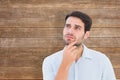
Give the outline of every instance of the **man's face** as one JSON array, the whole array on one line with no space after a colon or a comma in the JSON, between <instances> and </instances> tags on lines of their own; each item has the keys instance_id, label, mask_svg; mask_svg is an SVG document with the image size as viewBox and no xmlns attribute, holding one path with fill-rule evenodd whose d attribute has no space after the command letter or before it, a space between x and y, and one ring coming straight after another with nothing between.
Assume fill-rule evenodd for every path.
<instances>
[{"instance_id":1,"label":"man's face","mask_svg":"<svg viewBox=\"0 0 120 80\"><path fill-rule=\"evenodd\" d=\"M76 17L71 17L73 16L69 17L68 18L66 21L65 26L63 32L63 39L66 45L68 45L73 42L76 41L77 43L75 44L80 46L82 43L85 38L86 40L86 34L84 30L85 30L85 27L83 26L85 26L81 19L80 19Z\"/></svg>"}]
</instances>

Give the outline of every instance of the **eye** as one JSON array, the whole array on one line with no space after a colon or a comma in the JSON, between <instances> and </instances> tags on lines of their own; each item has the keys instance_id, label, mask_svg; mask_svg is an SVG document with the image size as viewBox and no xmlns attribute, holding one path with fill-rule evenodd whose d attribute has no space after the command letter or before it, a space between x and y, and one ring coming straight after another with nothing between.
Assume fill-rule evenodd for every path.
<instances>
[{"instance_id":1,"label":"eye","mask_svg":"<svg viewBox=\"0 0 120 80\"><path fill-rule=\"evenodd\" d=\"M75 25L75 30L80 30L81 28L79 25Z\"/></svg>"},{"instance_id":2,"label":"eye","mask_svg":"<svg viewBox=\"0 0 120 80\"><path fill-rule=\"evenodd\" d=\"M71 27L70 24L65 24L66 29L67 28L70 28Z\"/></svg>"}]
</instances>

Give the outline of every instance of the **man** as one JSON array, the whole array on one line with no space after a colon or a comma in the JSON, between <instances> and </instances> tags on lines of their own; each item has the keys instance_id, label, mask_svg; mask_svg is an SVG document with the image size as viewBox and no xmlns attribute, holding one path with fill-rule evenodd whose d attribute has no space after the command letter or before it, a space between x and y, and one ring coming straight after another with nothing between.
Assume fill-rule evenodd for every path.
<instances>
[{"instance_id":1,"label":"man","mask_svg":"<svg viewBox=\"0 0 120 80\"><path fill-rule=\"evenodd\" d=\"M90 17L84 13L77 11L75 11L69 14L65 17L65 26L63 32L63 39L65 43L65 45L64 49L51 55L46 58L45 59L43 63L43 80L116 80L114 72L110 61L108 58L108 57L101 53L87 48L83 43L83 41L89 37L91 25L92 25L92 21Z\"/></svg>"}]
</instances>

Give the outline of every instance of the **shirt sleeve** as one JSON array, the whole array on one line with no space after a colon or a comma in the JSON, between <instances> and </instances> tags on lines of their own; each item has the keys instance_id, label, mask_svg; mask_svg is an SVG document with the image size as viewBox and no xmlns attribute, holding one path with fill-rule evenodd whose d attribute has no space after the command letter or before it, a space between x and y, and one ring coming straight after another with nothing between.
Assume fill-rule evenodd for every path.
<instances>
[{"instance_id":1,"label":"shirt sleeve","mask_svg":"<svg viewBox=\"0 0 120 80\"><path fill-rule=\"evenodd\" d=\"M49 61L46 57L43 62L42 68L43 76L43 80L54 80L55 77L52 66L50 62L50 59Z\"/></svg>"},{"instance_id":2,"label":"shirt sleeve","mask_svg":"<svg viewBox=\"0 0 120 80\"><path fill-rule=\"evenodd\" d=\"M104 63L105 61L104 65L106 66L103 67L104 69L102 77L102 80L116 80L115 74L111 63L108 57L106 57Z\"/></svg>"}]
</instances>

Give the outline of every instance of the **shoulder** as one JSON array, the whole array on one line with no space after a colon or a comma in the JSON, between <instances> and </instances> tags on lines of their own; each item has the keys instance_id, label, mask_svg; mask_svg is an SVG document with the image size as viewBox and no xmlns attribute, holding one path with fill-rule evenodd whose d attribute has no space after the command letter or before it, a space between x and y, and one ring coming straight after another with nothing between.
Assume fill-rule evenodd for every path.
<instances>
[{"instance_id":1,"label":"shoulder","mask_svg":"<svg viewBox=\"0 0 120 80\"><path fill-rule=\"evenodd\" d=\"M90 49L89 50L91 55L93 59L101 62L106 64L106 63L110 62L108 55L107 57L106 54L99 51L94 50Z\"/></svg>"},{"instance_id":2,"label":"shoulder","mask_svg":"<svg viewBox=\"0 0 120 80\"><path fill-rule=\"evenodd\" d=\"M84 54L83 55L90 58L94 59L98 59L96 60L106 58L108 57L103 53L92 49L88 48L84 45L84 49L83 52Z\"/></svg>"},{"instance_id":3,"label":"shoulder","mask_svg":"<svg viewBox=\"0 0 120 80\"><path fill-rule=\"evenodd\" d=\"M111 61L110 60L108 56L106 56L106 54L101 52L90 49L89 50L90 54L92 57L92 61L98 65L102 67L103 70L107 68L109 67L107 66L112 67Z\"/></svg>"},{"instance_id":4,"label":"shoulder","mask_svg":"<svg viewBox=\"0 0 120 80\"><path fill-rule=\"evenodd\" d=\"M90 49L89 50L90 52L93 57L95 57L106 58L107 56L103 53L102 52Z\"/></svg>"}]
</instances>

